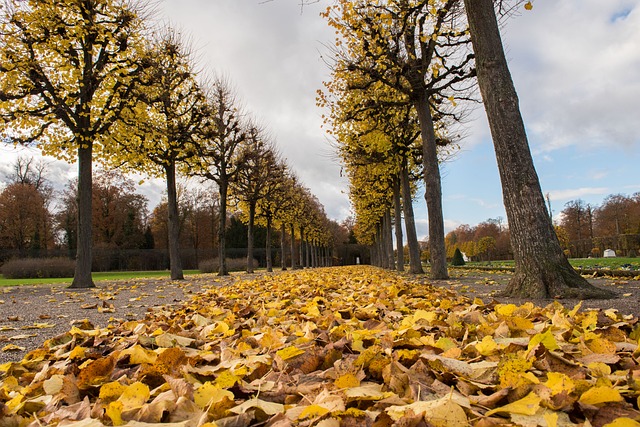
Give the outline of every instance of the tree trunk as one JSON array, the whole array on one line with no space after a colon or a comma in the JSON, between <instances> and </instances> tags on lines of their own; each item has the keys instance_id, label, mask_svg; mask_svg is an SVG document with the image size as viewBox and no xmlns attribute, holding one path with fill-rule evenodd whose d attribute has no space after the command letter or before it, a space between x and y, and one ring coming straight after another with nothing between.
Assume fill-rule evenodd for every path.
<instances>
[{"instance_id":1,"label":"tree trunk","mask_svg":"<svg viewBox=\"0 0 640 427\"><path fill-rule=\"evenodd\" d=\"M254 271L253 261L254 237L255 210L255 204L251 203L249 205L249 217L247 231L247 262L246 273L253 273Z\"/></svg>"},{"instance_id":2,"label":"tree trunk","mask_svg":"<svg viewBox=\"0 0 640 427\"><path fill-rule=\"evenodd\" d=\"M291 249L291 269L294 270L299 269L300 267L296 265L296 261L298 254L296 249L294 224L290 224Z\"/></svg>"},{"instance_id":3,"label":"tree trunk","mask_svg":"<svg viewBox=\"0 0 640 427\"><path fill-rule=\"evenodd\" d=\"M77 239L76 266L71 288L91 288L96 286L92 280L91 270L92 268L92 145L90 142L87 147L78 149L78 214Z\"/></svg>"},{"instance_id":4,"label":"tree trunk","mask_svg":"<svg viewBox=\"0 0 640 427\"><path fill-rule=\"evenodd\" d=\"M543 196L530 152L523 121L520 113L517 95L510 75L501 40L492 0L464 0L475 54L478 80L493 140L503 191L503 199L507 216L515 262L515 273L504 293L509 296L531 298L610 298L613 292L592 286L572 268L562 251L548 214Z\"/></svg>"},{"instance_id":5,"label":"tree trunk","mask_svg":"<svg viewBox=\"0 0 640 427\"><path fill-rule=\"evenodd\" d=\"M306 268L305 259L306 261L305 252L304 229L305 228L301 227L300 226L300 243L299 247L300 255L300 268Z\"/></svg>"},{"instance_id":6,"label":"tree trunk","mask_svg":"<svg viewBox=\"0 0 640 427\"><path fill-rule=\"evenodd\" d=\"M271 243L272 223L271 225L272 220L270 215L267 215L266 219L267 223L266 238L266 268L267 272L272 272L273 270L271 250Z\"/></svg>"},{"instance_id":7,"label":"tree trunk","mask_svg":"<svg viewBox=\"0 0 640 427\"><path fill-rule=\"evenodd\" d=\"M386 255L388 259L388 269L393 270L396 268L395 261L393 243L393 231L391 215L391 210L389 206L385 211L384 222L385 226L383 230L385 234L385 242L386 246L385 249Z\"/></svg>"},{"instance_id":8,"label":"tree trunk","mask_svg":"<svg viewBox=\"0 0 640 427\"><path fill-rule=\"evenodd\" d=\"M424 274L420 254L420 249L415 224L415 220L412 202L410 182L407 158L403 159L401 174L402 198L402 203L405 221L405 226L407 237L407 242L409 250L409 259L410 273L415 274Z\"/></svg>"},{"instance_id":9,"label":"tree trunk","mask_svg":"<svg viewBox=\"0 0 640 427\"><path fill-rule=\"evenodd\" d=\"M393 188L394 198L394 212L395 220L394 222L395 228L397 259L397 271L404 272L404 248L402 226L402 212L400 192L400 180L398 174L394 178Z\"/></svg>"},{"instance_id":10,"label":"tree trunk","mask_svg":"<svg viewBox=\"0 0 640 427\"><path fill-rule=\"evenodd\" d=\"M286 233L285 229L286 227L284 222L282 222L281 227L281 239L280 243L281 249L281 261L282 271L286 271L287 270L286 263L286 250L285 252L286 244ZM292 260L293 258L293 250L292 252Z\"/></svg>"},{"instance_id":11,"label":"tree trunk","mask_svg":"<svg viewBox=\"0 0 640 427\"><path fill-rule=\"evenodd\" d=\"M180 225L179 224L178 207L176 183L176 177L175 164L171 163L165 167L166 180L167 184L168 234L168 241L170 261L170 276L172 280L180 280L184 279L181 263L179 244Z\"/></svg>"},{"instance_id":12,"label":"tree trunk","mask_svg":"<svg viewBox=\"0 0 640 427\"><path fill-rule=\"evenodd\" d=\"M219 184L220 206L220 214L218 232L218 253L219 263L218 276L224 276L229 275L226 262L226 225L227 207L226 205L227 201L228 185L226 181L222 180Z\"/></svg>"},{"instance_id":13,"label":"tree trunk","mask_svg":"<svg viewBox=\"0 0 640 427\"><path fill-rule=\"evenodd\" d=\"M427 207L429 236L430 264L430 278L435 279L448 279L444 233L444 225L442 205L442 196L441 181L433 119L431 115L428 97L425 90L416 91L414 104L416 109L421 129L422 141L425 190L425 198Z\"/></svg>"}]
</instances>

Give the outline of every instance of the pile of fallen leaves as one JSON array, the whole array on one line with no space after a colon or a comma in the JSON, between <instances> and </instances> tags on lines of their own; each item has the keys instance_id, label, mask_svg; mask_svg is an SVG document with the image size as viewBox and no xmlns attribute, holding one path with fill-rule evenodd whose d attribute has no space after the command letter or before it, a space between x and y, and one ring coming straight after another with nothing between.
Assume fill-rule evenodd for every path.
<instances>
[{"instance_id":1,"label":"pile of fallen leaves","mask_svg":"<svg viewBox=\"0 0 640 427\"><path fill-rule=\"evenodd\" d=\"M51 425L93 426L110 425L142 426L159 422L177 426L418 426L511 425L534 426L639 426L640 368L636 319L625 318L614 310L581 312L578 307L568 309L557 303L541 309L530 303L519 306L470 300L451 291L418 284L402 276L372 268L358 267L299 271L261 277L197 295L191 302L173 310L150 313L144 321L113 322L108 328L96 329L88 322L82 322L28 354L22 361L0 365L0 426Z\"/></svg>"}]
</instances>

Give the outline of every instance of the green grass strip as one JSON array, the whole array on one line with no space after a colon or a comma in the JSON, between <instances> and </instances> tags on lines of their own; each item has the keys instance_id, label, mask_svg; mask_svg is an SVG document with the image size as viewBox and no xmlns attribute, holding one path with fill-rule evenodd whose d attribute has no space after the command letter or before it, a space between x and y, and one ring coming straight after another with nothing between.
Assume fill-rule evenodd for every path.
<instances>
[{"instance_id":1,"label":"green grass strip","mask_svg":"<svg viewBox=\"0 0 640 427\"><path fill-rule=\"evenodd\" d=\"M156 277L161 278L170 277L170 271L118 271L116 272L94 272L92 275L94 282L100 281L123 280L145 278L152 278ZM73 278L44 278L22 279L10 279L0 278L0 287L45 284L71 284ZM199 274L199 270L185 270L183 275L188 275Z\"/></svg>"}]
</instances>

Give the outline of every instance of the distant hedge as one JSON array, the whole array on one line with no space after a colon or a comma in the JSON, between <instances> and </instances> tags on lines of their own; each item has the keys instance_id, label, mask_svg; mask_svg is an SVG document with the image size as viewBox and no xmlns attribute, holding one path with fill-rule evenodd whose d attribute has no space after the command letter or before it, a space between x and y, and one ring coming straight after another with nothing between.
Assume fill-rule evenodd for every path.
<instances>
[{"instance_id":1,"label":"distant hedge","mask_svg":"<svg viewBox=\"0 0 640 427\"><path fill-rule=\"evenodd\" d=\"M214 258L199 262L199 271L202 273L217 273L219 268L219 258ZM241 271L245 270L247 265L246 258L226 258L227 269L230 271ZM259 262L255 258L253 264L255 269L259 266Z\"/></svg>"},{"instance_id":2,"label":"distant hedge","mask_svg":"<svg viewBox=\"0 0 640 427\"><path fill-rule=\"evenodd\" d=\"M68 278L74 276L75 268L75 261L67 258L37 258L15 259L7 261L0 269L3 276L8 279L43 278Z\"/></svg>"}]
</instances>

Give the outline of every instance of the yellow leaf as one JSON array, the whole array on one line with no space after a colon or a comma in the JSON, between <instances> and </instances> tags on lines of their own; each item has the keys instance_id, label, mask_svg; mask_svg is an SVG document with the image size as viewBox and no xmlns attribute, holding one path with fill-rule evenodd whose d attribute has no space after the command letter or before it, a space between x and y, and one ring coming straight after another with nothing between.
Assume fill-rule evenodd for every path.
<instances>
[{"instance_id":1,"label":"yellow leaf","mask_svg":"<svg viewBox=\"0 0 640 427\"><path fill-rule=\"evenodd\" d=\"M88 350L84 347L78 346L76 346L69 354L68 358L71 360L79 359L83 359L85 358L86 350Z\"/></svg>"},{"instance_id":2,"label":"yellow leaf","mask_svg":"<svg viewBox=\"0 0 640 427\"><path fill-rule=\"evenodd\" d=\"M133 409L141 407L150 397L150 392L149 387L145 384L140 382L136 382L126 387L122 394L117 400L123 404L123 411L127 411Z\"/></svg>"},{"instance_id":3,"label":"yellow leaf","mask_svg":"<svg viewBox=\"0 0 640 427\"><path fill-rule=\"evenodd\" d=\"M575 384L571 378L561 373L553 372L548 372L547 375L547 380L545 384L551 391L551 395L556 395L563 392L571 393L575 388Z\"/></svg>"},{"instance_id":4,"label":"yellow leaf","mask_svg":"<svg viewBox=\"0 0 640 427\"><path fill-rule=\"evenodd\" d=\"M298 348L294 346L291 346L280 350L276 352L276 355L280 357L283 360L287 360L297 356L305 353L305 351Z\"/></svg>"},{"instance_id":5,"label":"yellow leaf","mask_svg":"<svg viewBox=\"0 0 640 427\"><path fill-rule=\"evenodd\" d=\"M129 360L130 364L134 364L138 365L143 363L152 364L156 362L158 354L150 350L144 348L137 344L121 352L121 356L129 355Z\"/></svg>"},{"instance_id":6,"label":"yellow leaf","mask_svg":"<svg viewBox=\"0 0 640 427\"><path fill-rule=\"evenodd\" d=\"M348 373L341 376L335 380L335 384L336 388L341 389L351 388L360 386L360 381L353 373Z\"/></svg>"},{"instance_id":7,"label":"yellow leaf","mask_svg":"<svg viewBox=\"0 0 640 427\"><path fill-rule=\"evenodd\" d=\"M306 406L297 418L299 419L314 418L322 416L330 412L329 410L317 404Z\"/></svg>"},{"instance_id":8,"label":"yellow leaf","mask_svg":"<svg viewBox=\"0 0 640 427\"><path fill-rule=\"evenodd\" d=\"M481 342L475 345L476 350L483 356L489 356L496 353L499 348L498 344L495 342L491 336L488 335L483 338Z\"/></svg>"},{"instance_id":9,"label":"yellow leaf","mask_svg":"<svg viewBox=\"0 0 640 427\"><path fill-rule=\"evenodd\" d=\"M618 402L623 401L623 399L619 392L615 388L600 386L602 387L594 387L589 389L581 395L579 401L586 404L595 405L611 402Z\"/></svg>"},{"instance_id":10,"label":"yellow leaf","mask_svg":"<svg viewBox=\"0 0 640 427\"><path fill-rule=\"evenodd\" d=\"M424 414L425 419L434 427L454 427L468 425L468 420L463 408L452 400L447 396L439 399L428 401L418 401L408 405L394 406L390 406L385 410L391 419L395 421L401 420L409 410L414 414Z\"/></svg>"},{"instance_id":11,"label":"yellow leaf","mask_svg":"<svg viewBox=\"0 0 640 427\"><path fill-rule=\"evenodd\" d=\"M528 10L532 10L533 6L531 2L532 1L528 1L524 6L525 9Z\"/></svg>"},{"instance_id":12,"label":"yellow leaf","mask_svg":"<svg viewBox=\"0 0 640 427\"><path fill-rule=\"evenodd\" d=\"M230 388L234 386L241 378L227 370L225 370L218 374L215 380L216 385L221 388Z\"/></svg>"},{"instance_id":13,"label":"yellow leaf","mask_svg":"<svg viewBox=\"0 0 640 427\"><path fill-rule=\"evenodd\" d=\"M124 406L122 402L118 401L115 401L110 403L107 407L105 411L106 415L111 419L114 426L119 426L124 424L122 417L123 408Z\"/></svg>"},{"instance_id":14,"label":"yellow leaf","mask_svg":"<svg viewBox=\"0 0 640 427\"><path fill-rule=\"evenodd\" d=\"M99 398L107 403L117 400L123 393L128 387L116 381L114 382L107 383L101 386L99 394Z\"/></svg>"},{"instance_id":15,"label":"yellow leaf","mask_svg":"<svg viewBox=\"0 0 640 427\"><path fill-rule=\"evenodd\" d=\"M640 427L640 423L630 418L625 417L621 417L616 419L612 422L604 425L603 427Z\"/></svg>"},{"instance_id":16,"label":"yellow leaf","mask_svg":"<svg viewBox=\"0 0 640 427\"><path fill-rule=\"evenodd\" d=\"M538 344L542 344L546 349L551 351L556 350L560 348L555 338L549 329L543 333L539 333L533 336L530 341L528 347L528 351L529 351L536 347Z\"/></svg>"},{"instance_id":17,"label":"yellow leaf","mask_svg":"<svg viewBox=\"0 0 640 427\"><path fill-rule=\"evenodd\" d=\"M558 418L559 418L557 413L549 412L545 412L543 416L546 423L547 427L557 427L558 423Z\"/></svg>"},{"instance_id":18,"label":"yellow leaf","mask_svg":"<svg viewBox=\"0 0 640 427\"><path fill-rule=\"evenodd\" d=\"M204 409L210 405L220 402L226 399L233 401L234 395L231 391L222 389L218 386L210 382L206 382L194 392L194 400L197 406Z\"/></svg>"},{"instance_id":19,"label":"yellow leaf","mask_svg":"<svg viewBox=\"0 0 640 427\"><path fill-rule=\"evenodd\" d=\"M541 398L532 392L528 394L528 395L521 399L501 407L489 411L484 415L489 416L496 413L503 413L527 415L534 415L537 411L540 406Z\"/></svg>"},{"instance_id":20,"label":"yellow leaf","mask_svg":"<svg viewBox=\"0 0 640 427\"><path fill-rule=\"evenodd\" d=\"M587 342L586 344L589 349L595 353L602 354L615 354L617 349L615 343L601 337L597 336L595 338Z\"/></svg>"},{"instance_id":21,"label":"yellow leaf","mask_svg":"<svg viewBox=\"0 0 640 427\"><path fill-rule=\"evenodd\" d=\"M605 377L611 374L611 367L603 362L593 362L586 365L589 369L592 376L595 377Z\"/></svg>"}]
</instances>

